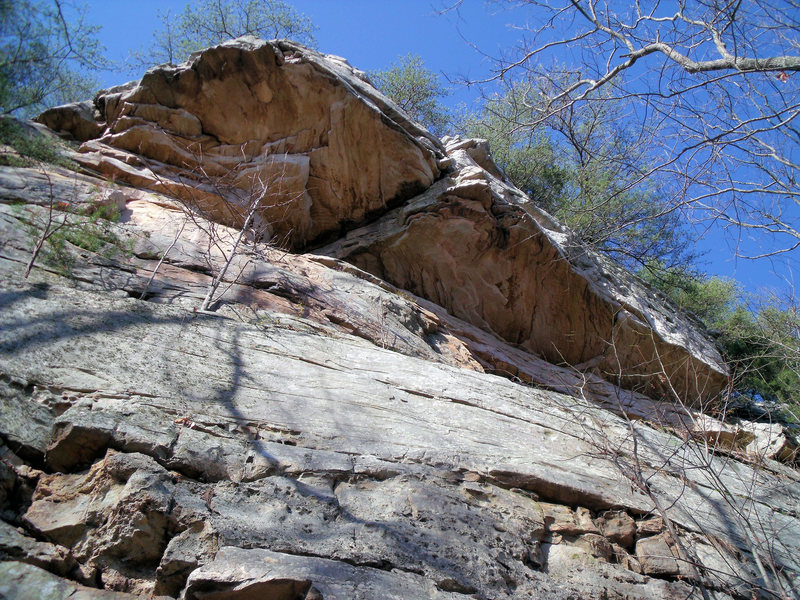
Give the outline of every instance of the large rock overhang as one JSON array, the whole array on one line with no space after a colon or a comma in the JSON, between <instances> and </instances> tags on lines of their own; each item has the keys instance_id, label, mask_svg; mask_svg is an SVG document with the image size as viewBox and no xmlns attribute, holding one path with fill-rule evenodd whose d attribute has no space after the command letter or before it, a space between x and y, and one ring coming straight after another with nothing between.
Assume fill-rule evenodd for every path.
<instances>
[{"instance_id":1,"label":"large rock overhang","mask_svg":"<svg viewBox=\"0 0 800 600\"><path fill-rule=\"evenodd\" d=\"M154 66L140 81L101 92L95 100L95 116L82 104L52 109L39 119L76 137L101 129L102 135L83 144L78 160L88 167L130 184L170 194L204 210L205 216L228 225L239 226L254 195L264 195L254 224L276 244L298 251L333 243L320 251L347 260L395 285L427 298L462 319L552 363L601 374L605 378L653 397L703 406L725 390L728 372L717 350L699 323L685 317L637 280L587 249L521 192L503 180L502 174L473 140L444 146L370 85L365 75L340 58L321 54L288 41L266 41L246 37L202 51L183 64ZM83 122L95 117L96 130Z\"/></svg>"},{"instance_id":2,"label":"large rock overhang","mask_svg":"<svg viewBox=\"0 0 800 600\"><path fill-rule=\"evenodd\" d=\"M318 251L344 260L446 308L452 314L554 364L565 365L582 372L596 372L611 381L654 398L683 402L698 408L716 400L727 384L727 369L715 345L697 321L685 315L636 278L584 246L516 188L510 186L474 160L467 142L449 148L457 166L451 176L438 182L425 193L372 224L348 233L346 237Z\"/></svg>"},{"instance_id":3,"label":"large rock overhang","mask_svg":"<svg viewBox=\"0 0 800 600\"><path fill-rule=\"evenodd\" d=\"M137 82L100 92L95 99L97 124L89 128L86 104L61 106L41 114L39 121L82 140L97 131L99 136L84 143L79 162L118 181L169 193L203 209L208 217L236 226L256 194L263 194L258 221L270 238L294 250L338 237L343 231L361 224L427 189L440 175L439 163L444 156L442 144L370 85L365 76L338 57L324 55L287 41L266 41L246 36L202 51L183 64L154 66Z\"/></svg>"}]
</instances>

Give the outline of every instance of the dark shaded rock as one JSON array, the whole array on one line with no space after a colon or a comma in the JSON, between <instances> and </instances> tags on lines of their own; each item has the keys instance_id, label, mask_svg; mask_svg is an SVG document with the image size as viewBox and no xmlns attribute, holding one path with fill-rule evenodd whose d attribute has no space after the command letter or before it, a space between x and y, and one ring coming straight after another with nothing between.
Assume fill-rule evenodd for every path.
<instances>
[{"instance_id":1,"label":"dark shaded rock","mask_svg":"<svg viewBox=\"0 0 800 600\"><path fill-rule=\"evenodd\" d=\"M46 450L46 462L53 471L69 472L79 467L86 467L96 458L103 453L111 437L111 431L95 421L90 425L79 425L73 422L60 423L55 426L52 439Z\"/></svg>"},{"instance_id":2,"label":"dark shaded rock","mask_svg":"<svg viewBox=\"0 0 800 600\"><path fill-rule=\"evenodd\" d=\"M105 128L106 124L102 119L100 114L90 101L82 101L68 104L49 109L40 114L36 120L56 132L75 140L85 141L99 137Z\"/></svg>"},{"instance_id":3,"label":"dark shaded rock","mask_svg":"<svg viewBox=\"0 0 800 600\"><path fill-rule=\"evenodd\" d=\"M26 535L7 523L0 521L0 560L14 560L36 566L61 576L67 576L77 565L68 548L52 544L38 541Z\"/></svg>"}]
</instances>

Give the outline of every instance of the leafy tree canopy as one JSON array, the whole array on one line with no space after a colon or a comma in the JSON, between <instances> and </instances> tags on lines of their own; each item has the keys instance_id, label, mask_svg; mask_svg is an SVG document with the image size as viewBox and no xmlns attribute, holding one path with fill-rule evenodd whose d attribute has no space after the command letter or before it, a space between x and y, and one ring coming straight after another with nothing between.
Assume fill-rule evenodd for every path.
<instances>
[{"instance_id":1,"label":"leafy tree canopy","mask_svg":"<svg viewBox=\"0 0 800 600\"><path fill-rule=\"evenodd\" d=\"M514 10L520 33L519 43L494 61L493 72L485 81L537 81L543 111L519 126L536 128L544 117L572 114L586 104L604 103L609 96L625 101L632 107L624 117L634 127L658 123L662 134L652 140L659 153L649 172L660 179L666 201L673 207L695 212L694 219L714 220L735 234L738 256L754 258L786 253L790 261L800 247L800 228L797 217L800 156L798 133L800 90L800 13L797 0L762 0L651 2L612 0L496 0Z\"/></svg>"},{"instance_id":2,"label":"leafy tree canopy","mask_svg":"<svg viewBox=\"0 0 800 600\"><path fill-rule=\"evenodd\" d=\"M153 40L149 47L133 55L134 68L148 68L156 64L169 63L176 64L184 61L194 52L245 35L251 35L265 39L288 38L310 47L315 45L314 32L316 28L310 20L282 0L204 0L187 6L177 17L169 12L159 14L163 26L153 34Z\"/></svg>"},{"instance_id":3,"label":"leafy tree canopy","mask_svg":"<svg viewBox=\"0 0 800 600\"><path fill-rule=\"evenodd\" d=\"M700 275L687 269L666 269L661 265L651 265L639 271L642 277L669 297L683 309L693 313L716 335L724 356L733 370L735 394L746 399L781 404L784 419L800 423L800 311L794 302L780 302L777 298L759 299L748 299L732 279Z\"/></svg>"},{"instance_id":4,"label":"leafy tree canopy","mask_svg":"<svg viewBox=\"0 0 800 600\"><path fill-rule=\"evenodd\" d=\"M422 58L413 54L408 54L386 70L368 73L376 87L396 103L412 117L436 135L442 135L448 127L451 119L446 108L439 101L448 95L447 89L440 83L438 75L425 67Z\"/></svg>"},{"instance_id":5,"label":"leafy tree canopy","mask_svg":"<svg viewBox=\"0 0 800 600\"><path fill-rule=\"evenodd\" d=\"M86 74L105 65L101 48L95 38L99 28L85 23L85 9L70 4L65 0L0 0L0 113L27 117L47 107L90 97L96 87L95 81Z\"/></svg>"}]
</instances>

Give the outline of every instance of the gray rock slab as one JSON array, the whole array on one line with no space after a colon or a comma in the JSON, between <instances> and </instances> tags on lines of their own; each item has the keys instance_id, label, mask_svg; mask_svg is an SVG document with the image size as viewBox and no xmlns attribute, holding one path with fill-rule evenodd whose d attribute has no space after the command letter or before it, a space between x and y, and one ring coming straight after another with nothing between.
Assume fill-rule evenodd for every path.
<instances>
[{"instance_id":1,"label":"gray rock slab","mask_svg":"<svg viewBox=\"0 0 800 600\"><path fill-rule=\"evenodd\" d=\"M354 342L277 329L266 329L220 317L191 314L183 310L53 286L44 295L28 284L5 284L18 298L0 311L0 368L11 376L65 390L96 390L90 410L115 423L114 431L125 421L136 423L137 407L141 407L148 427L166 439L185 437L185 453L179 444L161 461L173 468L198 463L187 454L192 447L220 448L204 460L224 470L205 479L220 482L215 502L242 516L227 519L225 538L243 540L255 522L270 522L286 513L280 501L274 512L248 515L247 502L221 478L250 479L255 486L273 486L263 497L285 498L274 491L281 476L301 477L303 469L319 469L333 481L347 476L349 457L375 457L389 474L411 464L432 474L446 472L509 488L520 488L547 500L596 509L622 507L636 515L650 512L653 504L624 476L625 454L631 452L629 427L622 419L572 398L521 386L501 378L431 363ZM775 559L786 568L795 570L798 552L797 483L739 463L710 457L711 465L701 470L695 447L638 423L639 454L652 490L682 528L726 538L748 556L749 547L743 521L737 520L735 498L747 493L747 507L765 526L756 532L765 539L782 541L773 547ZM324 515L337 513L324 494L308 521L292 517L298 541L305 525L312 528L303 551L308 552ZM345 547L351 528L325 524L327 543ZM60 415L58 423L84 422L86 411L77 406ZM388 515L373 514L373 522L389 519ZM126 451L124 436L113 443ZM689 478L688 486L671 473Z\"/></svg>"},{"instance_id":2,"label":"gray rock slab","mask_svg":"<svg viewBox=\"0 0 800 600\"><path fill-rule=\"evenodd\" d=\"M65 576L77 565L71 554L68 548L36 540L22 533L18 529L7 523L0 521L0 557L4 560L15 560L43 568L58 575Z\"/></svg>"},{"instance_id":3,"label":"gray rock slab","mask_svg":"<svg viewBox=\"0 0 800 600\"><path fill-rule=\"evenodd\" d=\"M57 576L37 567L19 562L7 561L0 563L0 597L17 600L62 600L66 598L73 600L136 600L141 597L137 595L87 587Z\"/></svg>"},{"instance_id":4,"label":"gray rock slab","mask_svg":"<svg viewBox=\"0 0 800 600\"><path fill-rule=\"evenodd\" d=\"M388 572L366 567L355 567L343 562L313 557L291 555L262 550L247 550L231 547L222 547L214 561L195 571L190 575L185 596L186 600L199 600L224 597L228 594L239 594L243 597L255 597L260 596L284 600L296 598L323 598L327 600L363 600L380 598L397 600L436 599L462 600L464 595L439 590L428 581L416 574L393 571ZM307 595L313 587L319 595Z\"/></svg>"}]
</instances>

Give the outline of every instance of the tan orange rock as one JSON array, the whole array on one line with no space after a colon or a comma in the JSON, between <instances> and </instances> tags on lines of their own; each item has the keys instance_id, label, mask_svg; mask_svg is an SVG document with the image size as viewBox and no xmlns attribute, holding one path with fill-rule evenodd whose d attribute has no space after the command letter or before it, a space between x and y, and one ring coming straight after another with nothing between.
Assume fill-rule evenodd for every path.
<instances>
[{"instance_id":1,"label":"tan orange rock","mask_svg":"<svg viewBox=\"0 0 800 600\"><path fill-rule=\"evenodd\" d=\"M66 135L80 141L93 139L101 135L105 127L105 123L101 119L99 113L88 100L49 109L38 116L36 120L56 132L62 132Z\"/></svg>"},{"instance_id":2,"label":"tan orange rock","mask_svg":"<svg viewBox=\"0 0 800 600\"><path fill-rule=\"evenodd\" d=\"M160 66L147 72L140 82L102 92L95 103L107 125L101 137L84 143L81 163L110 177L174 196L202 209L208 217L228 225L240 225L251 201L260 201L254 232L284 247L311 247L362 226L320 252L345 260L393 284L434 302L456 317L550 363L604 378L656 399L703 406L723 391L728 374L717 349L698 323L684 316L636 279L590 251L521 192L503 180L483 141L451 139L446 154L440 142L415 124L342 59L322 55L289 42L241 38L206 50L180 66ZM451 177L439 179L443 168Z\"/></svg>"},{"instance_id":3,"label":"tan orange rock","mask_svg":"<svg viewBox=\"0 0 800 600\"><path fill-rule=\"evenodd\" d=\"M99 136L87 134L91 115L83 104L50 109L42 118L55 128L70 132L78 139L97 138L82 148L82 164L125 182L162 191L203 207L211 217L234 226L243 220L236 208L251 201L254 186L265 193L260 212L267 235L292 247L302 247L314 240L330 238L426 190L440 175L439 162L445 155L439 141L413 122L342 59L323 55L287 41L269 42L246 36L209 49L178 66L163 65L149 70L139 82L99 93L96 103L105 126Z\"/></svg>"},{"instance_id":4,"label":"tan orange rock","mask_svg":"<svg viewBox=\"0 0 800 600\"><path fill-rule=\"evenodd\" d=\"M588 249L522 193L484 168L490 159L481 151L480 142L456 140L447 147L457 166L451 176L440 181L423 194L371 224L318 251L341 258L393 284L435 302L455 316L549 362L574 367L579 371L595 371L607 378L655 398L700 405L714 398L724 388L728 372L714 344L696 321L682 315L640 281Z\"/></svg>"}]
</instances>

